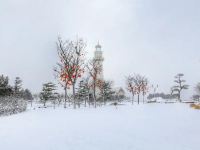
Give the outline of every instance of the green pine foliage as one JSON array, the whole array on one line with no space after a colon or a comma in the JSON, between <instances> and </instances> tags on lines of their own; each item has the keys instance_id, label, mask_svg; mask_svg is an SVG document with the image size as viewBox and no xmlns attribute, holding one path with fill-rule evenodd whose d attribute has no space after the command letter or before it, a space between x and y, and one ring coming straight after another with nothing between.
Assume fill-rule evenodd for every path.
<instances>
[{"instance_id":1,"label":"green pine foliage","mask_svg":"<svg viewBox=\"0 0 200 150\"><path fill-rule=\"evenodd\" d=\"M106 101L112 100L115 93L112 87L112 82L110 81L103 81L103 84L101 88L101 97L103 100L105 104L105 100Z\"/></svg>"},{"instance_id":2,"label":"green pine foliage","mask_svg":"<svg viewBox=\"0 0 200 150\"><path fill-rule=\"evenodd\" d=\"M44 105L45 108L46 104L47 101L55 99L55 92L54 92L56 89L56 85L54 83L50 82L43 84L43 86L42 90L40 94L40 99L41 101Z\"/></svg>"},{"instance_id":3,"label":"green pine foliage","mask_svg":"<svg viewBox=\"0 0 200 150\"><path fill-rule=\"evenodd\" d=\"M9 78L7 76L1 75L0 78L0 94L1 98L3 96L9 96L13 93L13 89L12 88L9 84Z\"/></svg>"}]
</instances>

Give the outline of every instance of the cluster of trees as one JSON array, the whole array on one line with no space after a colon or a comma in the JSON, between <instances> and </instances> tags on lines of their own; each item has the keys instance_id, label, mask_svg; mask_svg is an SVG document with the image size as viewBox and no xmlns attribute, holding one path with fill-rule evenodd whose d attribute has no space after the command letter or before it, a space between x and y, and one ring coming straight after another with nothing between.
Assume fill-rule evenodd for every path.
<instances>
[{"instance_id":1,"label":"cluster of trees","mask_svg":"<svg viewBox=\"0 0 200 150\"><path fill-rule=\"evenodd\" d=\"M43 84L42 90L39 95L40 101L43 105L43 107L47 107L46 105L48 102L52 104L53 104L54 109L56 107L56 103L59 107L62 102L64 106L64 108L67 108L67 104L70 108L71 105L74 105L74 98L76 101L75 103L79 108L82 104L85 107L90 106L88 107L93 106L95 107L108 104L106 103L109 102L115 101L119 102L122 101L125 97L125 92L123 89L123 88L116 89L114 90L112 86L112 82L110 81L105 81L101 88L98 90L100 90L100 94L98 98L94 102L94 98L92 94L92 86L89 86L87 81L89 80L85 78L84 78L78 82L78 85L75 91L75 98L73 96L73 94L67 93L67 95L59 94L57 91L57 87L55 83L50 82ZM67 100L65 100L65 97L67 97Z\"/></svg>"},{"instance_id":2,"label":"cluster of trees","mask_svg":"<svg viewBox=\"0 0 200 150\"><path fill-rule=\"evenodd\" d=\"M161 98L165 100L176 99L177 97L177 95L176 94L172 94L158 93L152 93L154 94L150 93L147 97L148 100L154 99Z\"/></svg>"},{"instance_id":3,"label":"cluster of trees","mask_svg":"<svg viewBox=\"0 0 200 150\"><path fill-rule=\"evenodd\" d=\"M113 90L111 81L106 81L98 79L98 75L102 70L101 64L97 60L93 59L86 62L85 54L86 52L85 50L86 44L82 39L78 39L75 41L64 41L60 38L58 38L57 46L57 50L59 58L60 61L57 63L57 67L53 70L56 72L56 76L59 81L60 85L64 88L65 94L64 93L65 101L64 99L65 105L64 105L66 108L66 101L70 102L71 97L70 99L68 92L68 91L72 90L72 96L73 106L75 109L77 104L79 106L82 101L84 101L84 105L86 106L87 102L89 105L93 104L95 108L97 106L97 102L101 101L105 104L107 100L111 100L113 97L115 92ZM100 95L97 96L97 90L99 90Z\"/></svg>"},{"instance_id":4,"label":"cluster of trees","mask_svg":"<svg viewBox=\"0 0 200 150\"><path fill-rule=\"evenodd\" d=\"M69 40L65 41L58 37L57 46L57 52L59 60L54 69L55 75L59 83L64 90L64 94L59 94L57 91L57 87L55 83L49 82L43 84L42 90L39 94L40 102L42 102L44 107L46 107L46 103L49 102L53 103L54 109L57 103L59 106L62 102L65 108L72 105L75 108L80 105L97 107L97 105L106 105L107 102L119 102L126 99L125 92L123 88L115 89L113 87L113 82L109 81L99 78L99 74L101 73L102 69L102 65L98 59L86 60L85 53L86 55L86 42L82 39L78 39L74 41ZM126 77L126 88L128 92L132 95L131 102L133 105L135 100L135 96L137 96L137 103L139 104L142 97L142 101L144 104L146 97L150 100L154 98L160 97L163 99L176 99L182 103L181 95L183 90L187 90L189 87L184 79L184 74L180 73L175 76L174 81L175 85L171 87L171 93L167 94L161 93L155 93L158 86L154 87L149 85L149 81L145 76L138 74L130 75ZM18 77L15 78L14 84L12 87L9 83L9 77L2 75L0 77L0 115L4 113L13 113L22 111L26 109L26 101L28 100L32 103L33 97L30 91L22 88L22 80ZM200 82L195 86L196 94L192 98L196 101L200 101ZM154 92L147 95L152 88Z\"/></svg>"},{"instance_id":5,"label":"cluster of trees","mask_svg":"<svg viewBox=\"0 0 200 150\"><path fill-rule=\"evenodd\" d=\"M144 100L147 93L149 89L148 83L148 79L146 77L139 74L134 74L136 75L130 75L127 77L126 78L126 85L127 89L132 95L132 105L134 102L134 98L136 94L137 96L138 105L140 102L140 96L141 94L143 98L143 102L144 104Z\"/></svg>"},{"instance_id":6,"label":"cluster of trees","mask_svg":"<svg viewBox=\"0 0 200 150\"><path fill-rule=\"evenodd\" d=\"M181 95L183 90L187 90L189 87L189 85L185 84L186 82L187 81L183 79L184 75L185 74L180 73L178 74L174 77L174 81L175 85L171 87L170 92L169 94L161 93L156 93L154 89L154 93L149 94L147 98L150 100L154 98L157 99L155 98L160 98L169 100L172 99L176 99L180 102L182 102Z\"/></svg>"},{"instance_id":7,"label":"cluster of trees","mask_svg":"<svg viewBox=\"0 0 200 150\"><path fill-rule=\"evenodd\" d=\"M56 85L51 82L43 84L42 90L40 94L40 99L43 103L45 107L47 101L51 101L55 103L59 100L63 98L64 108L67 108L67 102L69 106L72 104L74 108L83 104L85 105L83 106L92 105L96 108L98 104L100 105L105 104L109 101L116 99L119 101L125 97L125 93L122 88L119 90L114 90L112 81L107 81L98 78L99 73L102 71L102 67L98 60L93 59L87 61L85 57L86 51L85 52L86 44L82 39L78 39L74 41L69 41L71 40L63 41L59 36L57 43L57 50L59 61L54 69L55 75L59 83L64 90L64 95L61 95L56 92Z\"/></svg>"},{"instance_id":8,"label":"cluster of trees","mask_svg":"<svg viewBox=\"0 0 200 150\"><path fill-rule=\"evenodd\" d=\"M186 84L186 80L184 78L184 74L180 73L174 77L174 86L171 87L170 91L171 92L167 94L163 93L156 93L156 89L158 88L158 84L157 86L150 86L147 78L144 76L138 74L130 75L127 77L126 78L126 84L127 90L131 93L132 97L132 105L134 102L134 98L136 94L138 98L137 99L139 105L140 100L140 96L141 94L143 98L143 102L144 102L144 98L148 92L149 94L147 97L148 100L160 98L168 100L173 99L173 100L176 99L180 102L182 102L182 100L181 96L183 91L188 89L189 87L190 86ZM193 100L196 101L200 102L200 83L198 83L195 87L196 94L192 96ZM153 93L149 93L150 90L153 90Z\"/></svg>"},{"instance_id":9,"label":"cluster of trees","mask_svg":"<svg viewBox=\"0 0 200 150\"><path fill-rule=\"evenodd\" d=\"M9 79L8 76L1 75L0 78L0 97L10 96L20 98L27 100L33 100L33 97L29 89L23 89L22 86L22 80L18 77L15 78L14 84L12 87L9 83Z\"/></svg>"},{"instance_id":10,"label":"cluster of trees","mask_svg":"<svg viewBox=\"0 0 200 150\"><path fill-rule=\"evenodd\" d=\"M98 105L104 104L105 106L107 102L115 100L114 96L115 97L117 93L117 91L113 89L113 83L110 81L101 81L94 83L94 81L91 81L87 79L89 78L84 79L79 82L79 85L76 96L77 96L78 104L84 101L84 103L85 107L88 103L89 107L92 103L96 108L98 102L100 104ZM99 92L98 99L96 96L96 88L98 88Z\"/></svg>"},{"instance_id":11,"label":"cluster of trees","mask_svg":"<svg viewBox=\"0 0 200 150\"><path fill-rule=\"evenodd\" d=\"M0 78L0 115L9 114L20 112L25 110L26 108L26 101L29 100L33 100L33 98L31 92L27 89L23 89L22 86L22 80L18 77L15 78L14 84L12 87L9 83L9 79L8 76L1 75Z\"/></svg>"},{"instance_id":12,"label":"cluster of trees","mask_svg":"<svg viewBox=\"0 0 200 150\"><path fill-rule=\"evenodd\" d=\"M40 94L40 99L46 107L46 101L52 101L55 105L57 102L60 104L64 98L64 108L67 108L67 102L69 106L72 104L74 108L82 104L87 105L92 105L96 108L98 103L102 104L106 104L107 101L117 100L119 101L125 98L125 92L121 87L120 91L113 90L113 82L100 79L98 76L102 70L102 67L98 60L94 59L87 61L85 57L86 51L86 42L82 39L78 39L74 41L69 40L63 41L59 36L57 43L57 50L59 61L54 69L55 75L58 80L59 84L63 87L64 91L64 95L61 95L56 92L56 85L51 82L44 84L42 90ZM133 74L126 77L126 86L127 90L131 93L132 97L132 105L134 102L135 96L137 96L137 103L139 104L142 96L143 104L145 101L145 97L153 87L149 86L149 82L147 78L139 74ZM185 84L186 81L183 79L184 75L180 73L176 75L174 80L175 84L171 89L171 93L167 94L161 93L155 93L155 89L153 95L151 92L146 98L151 99L157 97L161 97L164 99L176 99L181 102L181 97L182 91L188 89L189 85ZM200 94L198 94L193 96L194 99L200 99Z\"/></svg>"}]
</instances>

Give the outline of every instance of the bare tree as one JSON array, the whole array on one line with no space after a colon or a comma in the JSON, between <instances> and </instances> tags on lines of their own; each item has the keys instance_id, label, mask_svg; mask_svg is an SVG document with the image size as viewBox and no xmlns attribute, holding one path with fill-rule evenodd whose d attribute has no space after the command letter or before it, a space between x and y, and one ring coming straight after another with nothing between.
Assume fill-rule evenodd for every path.
<instances>
[{"instance_id":1,"label":"bare tree","mask_svg":"<svg viewBox=\"0 0 200 150\"><path fill-rule=\"evenodd\" d=\"M174 83L175 81L176 85L174 85L171 89L173 95L175 91L176 95L177 93L178 99L181 103L181 94L182 90L184 90L188 89L189 85L185 84L185 82L187 81L182 79L184 75L185 74L180 73L176 75L175 78Z\"/></svg>"},{"instance_id":2,"label":"bare tree","mask_svg":"<svg viewBox=\"0 0 200 150\"><path fill-rule=\"evenodd\" d=\"M94 106L96 109L96 91L98 80L98 75L101 71L101 65L98 60L92 59L94 60L91 60L88 62L86 66L88 70L90 76L92 80L91 83L92 81L92 87L91 85L93 92Z\"/></svg>"},{"instance_id":3,"label":"bare tree","mask_svg":"<svg viewBox=\"0 0 200 150\"><path fill-rule=\"evenodd\" d=\"M134 95L137 94L138 98L138 105L140 101L140 95L142 92L143 96L143 102L144 100L144 96L146 95L147 91L148 87L147 89L148 82L147 78L144 76L139 75L141 74L134 74L132 77L131 75L126 78L127 89L130 90L128 91L132 93L133 100L132 98L132 105L134 100Z\"/></svg>"},{"instance_id":4,"label":"bare tree","mask_svg":"<svg viewBox=\"0 0 200 150\"><path fill-rule=\"evenodd\" d=\"M67 89L69 89L71 85L71 76L73 75L69 74L68 66L70 66L73 58L72 43L69 41L63 41L59 36L57 43L57 51L59 58L59 62L57 63L57 67L54 68L55 74L58 79L58 80L60 84L64 89L65 93L64 98L64 108L66 108L67 97Z\"/></svg>"},{"instance_id":5,"label":"bare tree","mask_svg":"<svg viewBox=\"0 0 200 150\"><path fill-rule=\"evenodd\" d=\"M84 64L85 58L84 60L85 52L86 43L81 39L77 39L76 41L65 41L65 42L60 38L58 38L57 46L57 50L59 58L59 63L57 63L57 67L53 70L56 72L56 77L59 78L59 83L64 87L65 93L65 102L64 106L66 109L67 93L67 89L69 89L72 85L73 95L73 100L74 108L76 108L75 95L75 88L77 80L77 79L81 77L81 76L84 72Z\"/></svg>"},{"instance_id":6,"label":"bare tree","mask_svg":"<svg viewBox=\"0 0 200 150\"><path fill-rule=\"evenodd\" d=\"M149 88L148 87L148 82L147 78L143 77L141 89L143 98L143 102L144 104L144 99L146 94L147 94Z\"/></svg>"},{"instance_id":7,"label":"bare tree","mask_svg":"<svg viewBox=\"0 0 200 150\"><path fill-rule=\"evenodd\" d=\"M140 101L140 93L144 91L143 87L147 85L147 81L146 77L139 74L135 74L133 79L135 84L136 92L138 96L138 105Z\"/></svg>"},{"instance_id":8,"label":"bare tree","mask_svg":"<svg viewBox=\"0 0 200 150\"><path fill-rule=\"evenodd\" d=\"M78 39L74 42L72 42L73 44L73 56L71 69L73 73L72 74L72 79L71 77L73 92L73 98L74 108L76 108L75 93L76 95L75 91L75 87L77 82L77 79L81 77L84 72L85 64L85 50L86 44L82 39Z\"/></svg>"},{"instance_id":9,"label":"bare tree","mask_svg":"<svg viewBox=\"0 0 200 150\"><path fill-rule=\"evenodd\" d=\"M126 77L126 83L127 89L132 95L132 104L134 104L134 97L136 93L136 88L134 80L134 76L128 75L130 76Z\"/></svg>"}]
</instances>

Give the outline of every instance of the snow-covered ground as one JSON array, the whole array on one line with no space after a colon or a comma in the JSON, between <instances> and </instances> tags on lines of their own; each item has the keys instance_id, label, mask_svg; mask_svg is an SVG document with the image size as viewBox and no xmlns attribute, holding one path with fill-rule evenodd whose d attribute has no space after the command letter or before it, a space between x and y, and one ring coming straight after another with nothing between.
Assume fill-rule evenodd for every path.
<instances>
[{"instance_id":1,"label":"snow-covered ground","mask_svg":"<svg viewBox=\"0 0 200 150\"><path fill-rule=\"evenodd\" d=\"M198 110L191 109L188 104L141 104L132 106L124 105L118 106L117 110L114 106L101 107L96 109L92 108L70 109L58 108L54 110L53 108L43 109L29 110L20 114L10 116L0 117L0 150L200 150L200 111Z\"/></svg>"}]
</instances>

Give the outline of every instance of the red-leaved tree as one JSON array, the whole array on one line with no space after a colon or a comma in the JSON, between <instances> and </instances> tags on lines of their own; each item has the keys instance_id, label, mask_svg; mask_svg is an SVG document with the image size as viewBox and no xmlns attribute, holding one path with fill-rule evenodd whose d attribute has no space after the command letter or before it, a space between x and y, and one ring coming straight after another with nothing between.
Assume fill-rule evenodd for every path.
<instances>
[{"instance_id":1,"label":"red-leaved tree","mask_svg":"<svg viewBox=\"0 0 200 150\"><path fill-rule=\"evenodd\" d=\"M54 69L61 84L64 88L65 92L65 106L66 108L67 94L67 89L70 89L72 86L73 96L73 100L74 108L76 108L75 89L76 83L79 77L80 79L84 72L85 51L85 47L86 45L82 39L78 39L75 41L65 41L65 42L60 38L58 38L57 47L58 54L59 58L59 63L57 63L57 67Z\"/></svg>"}]
</instances>

